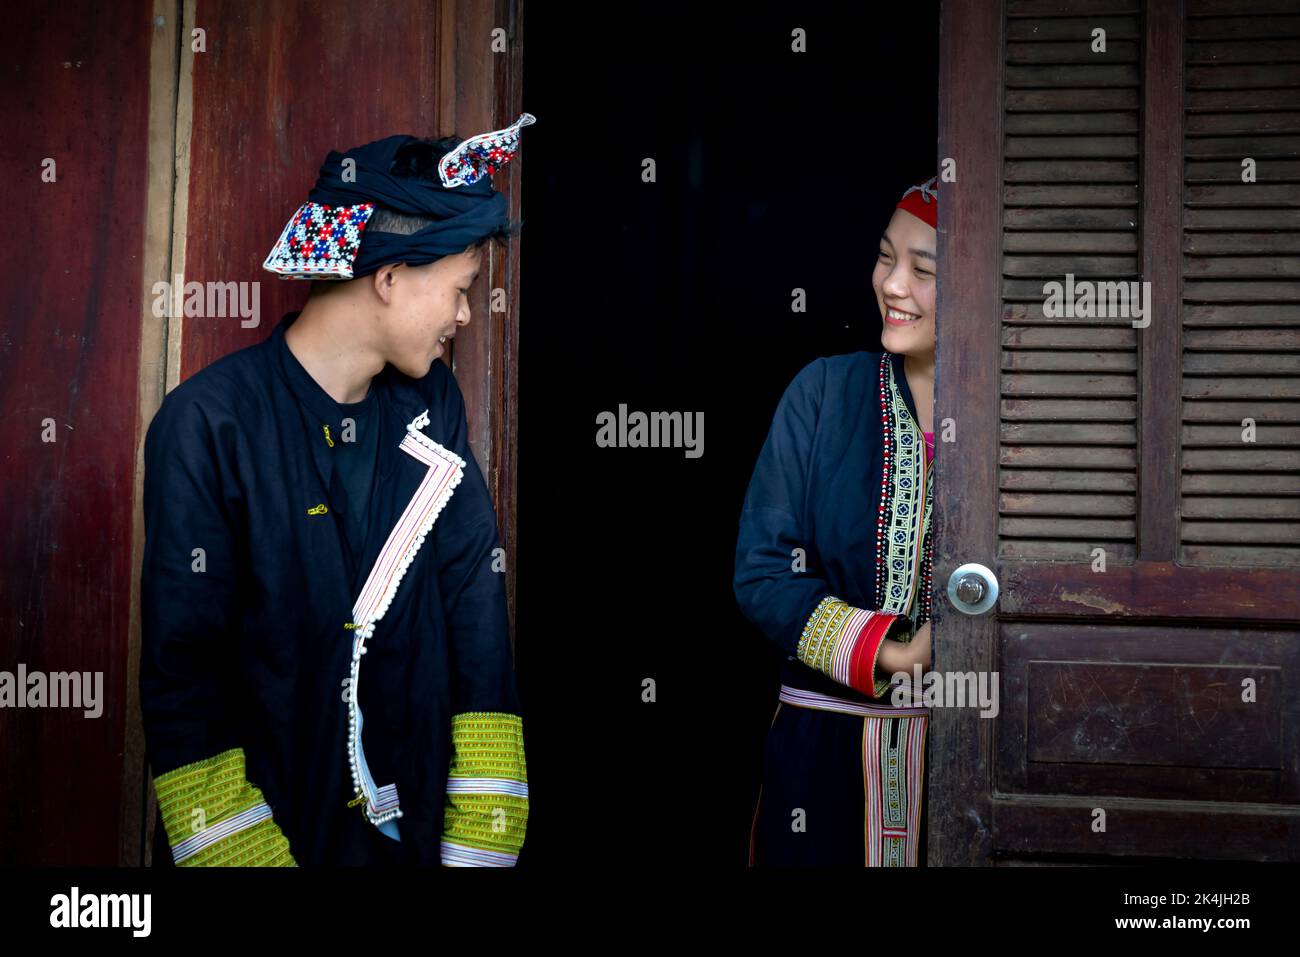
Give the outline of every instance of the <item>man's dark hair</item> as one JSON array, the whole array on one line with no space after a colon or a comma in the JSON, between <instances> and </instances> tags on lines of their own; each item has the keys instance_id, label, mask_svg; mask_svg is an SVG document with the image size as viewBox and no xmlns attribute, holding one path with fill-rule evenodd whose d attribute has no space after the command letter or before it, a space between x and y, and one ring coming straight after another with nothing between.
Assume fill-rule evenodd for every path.
<instances>
[{"instance_id":1,"label":"man's dark hair","mask_svg":"<svg viewBox=\"0 0 1300 957\"><path fill-rule=\"evenodd\" d=\"M411 177L432 181L439 180L438 164L442 157L462 143L463 139L455 134L448 136L415 140L402 146L395 155L392 174L399 177ZM366 224L366 233L377 232L410 235L436 222L433 218L407 214L378 203ZM471 245L466 249L481 248L490 241L503 243L520 232L521 222L507 219L496 230ZM311 295L340 283L336 280L312 280Z\"/></svg>"}]
</instances>

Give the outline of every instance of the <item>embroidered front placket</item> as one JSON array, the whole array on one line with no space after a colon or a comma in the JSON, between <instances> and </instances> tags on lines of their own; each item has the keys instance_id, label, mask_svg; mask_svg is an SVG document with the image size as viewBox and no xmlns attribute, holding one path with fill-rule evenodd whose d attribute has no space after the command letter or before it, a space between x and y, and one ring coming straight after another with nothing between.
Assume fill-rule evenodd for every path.
<instances>
[{"instance_id":1,"label":"embroidered front placket","mask_svg":"<svg viewBox=\"0 0 1300 957\"><path fill-rule=\"evenodd\" d=\"M366 652L365 644L390 606L405 575L439 515L463 477L466 463L461 457L428 437L421 430L430 423L427 410L409 424L400 448L429 467L428 471L388 537L367 578L353 609L353 647L348 686L348 758L355 796L348 806L360 805L369 820L378 828L393 837L397 837L395 819L402 817L396 783L378 787L366 762L362 739L363 717L358 698L361 658Z\"/></svg>"}]
</instances>

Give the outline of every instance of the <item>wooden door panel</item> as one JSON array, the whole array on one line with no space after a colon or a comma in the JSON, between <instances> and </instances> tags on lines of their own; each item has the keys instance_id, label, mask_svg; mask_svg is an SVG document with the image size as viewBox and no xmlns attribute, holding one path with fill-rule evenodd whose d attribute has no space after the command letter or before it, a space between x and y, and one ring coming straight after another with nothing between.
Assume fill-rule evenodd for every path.
<instances>
[{"instance_id":1,"label":"wooden door panel","mask_svg":"<svg viewBox=\"0 0 1300 957\"><path fill-rule=\"evenodd\" d=\"M1104 574L1093 570L1093 566L1058 563L1027 564L1007 561L999 564L999 579L1003 587L999 602L1000 612L1009 615L1069 615L1092 614L1154 618L1185 617L1210 620L1225 619L1252 619L1277 622L1300 619L1300 596L1297 592L1295 571L1266 567L1192 568L1168 562L1144 561L1128 565L1109 564Z\"/></svg>"},{"instance_id":2,"label":"wooden door panel","mask_svg":"<svg viewBox=\"0 0 1300 957\"><path fill-rule=\"evenodd\" d=\"M992 843L996 856L1055 855L1062 861L1103 858L1111 862L1197 859L1229 861L1293 861L1300 858L1300 824L1292 809L1246 803L1236 804L1221 802L1209 805L1110 797L1104 799L1106 831L1094 831L1096 804L1075 797L1037 797L1020 799L998 798L992 804L988 824L995 839Z\"/></svg>"},{"instance_id":3,"label":"wooden door panel","mask_svg":"<svg viewBox=\"0 0 1300 957\"><path fill-rule=\"evenodd\" d=\"M7 317L0 340L0 443L0 486L5 498L0 524L0 595L7 619L0 645L0 670L17 686L19 667L49 676L52 703L58 674L98 675L98 713L77 707L0 707L0 866L104 866L116 863L132 836L114 809L119 797L138 802L141 788L124 769L121 754L131 749L130 664L132 496L138 383L143 333L154 322L142 286L142 260L148 257L148 220L144 198L149 178L151 7L140 0L109 4L72 0L62 4L8 4L2 42L6 74L2 115L8 228L0 245ZM27 686L5 689L26 697Z\"/></svg>"},{"instance_id":4,"label":"wooden door panel","mask_svg":"<svg viewBox=\"0 0 1300 957\"><path fill-rule=\"evenodd\" d=\"M1300 209L1300 96L1300 23L1295 16L1274 17L1259 0L1246 0L1232 11L1198 0L1190 0L1184 49L1182 201L1182 379L1179 561L1187 565L1296 567L1300 562L1300 358L1293 340L1300 332L1300 288L1286 282L1300 274L1296 232L1288 232L1285 220ZM1249 215L1230 222L1194 218L1196 214L1220 211L1225 204L1242 206ZM1289 104L1275 112L1264 110L1280 88L1290 92ZM1254 182L1242 182L1245 162L1253 164ZM1206 103L1202 99L1235 93L1239 99ZM1259 309L1261 296L1285 311Z\"/></svg>"},{"instance_id":5,"label":"wooden door panel","mask_svg":"<svg viewBox=\"0 0 1300 957\"><path fill-rule=\"evenodd\" d=\"M1275 0L1010 0L988 5L954 2L942 11L940 158L955 161L956 181L941 189L936 421L954 435L936 453L936 670L1000 676L999 714L988 720L975 708L936 708L931 737L930 862L972 864L1110 859L1300 860L1300 591L1294 569L1300 557L1300 392L1296 392L1300 294L1291 262L1300 228L1300 4ZM1147 315L1055 316L1045 311L1046 284L1069 275L1078 280L1151 282ZM970 561L992 568L1001 587L994 611L976 618L958 612L945 596L953 569ZM1106 30L1113 58L1079 45L1097 26ZM1258 182L1242 183L1242 156L1257 160ZM1246 679L1254 680L1254 700L1241 700ZM1105 812L1106 830L1093 827L1094 812Z\"/></svg>"},{"instance_id":6,"label":"wooden door panel","mask_svg":"<svg viewBox=\"0 0 1300 957\"><path fill-rule=\"evenodd\" d=\"M1300 645L1291 633L1200 628L1002 623L999 630L1000 711L996 721L997 792L1229 801L1300 802L1300 713L1290 706L1295 692L1286 686L1286 676L1300 669ZM1253 680L1253 700L1243 700L1243 681Z\"/></svg>"}]
</instances>

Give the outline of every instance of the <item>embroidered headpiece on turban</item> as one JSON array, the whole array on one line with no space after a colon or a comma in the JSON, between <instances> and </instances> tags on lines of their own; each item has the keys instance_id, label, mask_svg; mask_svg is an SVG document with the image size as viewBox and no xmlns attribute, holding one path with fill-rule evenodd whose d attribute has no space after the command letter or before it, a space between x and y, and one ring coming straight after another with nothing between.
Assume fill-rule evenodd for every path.
<instances>
[{"instance_id":1,"label":"embroidered headpiece on turban","mask_svg":"<svg viewBox=\"0 0 1300 957\"><path fill-rule=\"evenodd\" d=\"M903 195L901 200L896 207L910 213L925 222L933 228L937 229L938 202L937 191L937 175L919 185L910 187Z\"/></svg>"},{"instance_id":2,"label":"embroidered headpiece on turban","mask_svg":"<svg viewBox=\"0 0 1300 957\"><path fill-rule=\"evenodd\" d=\"M519 147L520 129L536 120L527 112L508 128L474 136L441 157L430 157L428 145L409 135L391 136L342 153L330 151L307 201L294 213L262 267L285 278L326 279L354 279L371 274L387 263L423 265L460 252L498 231L508 220L506 197L492 188L490 176L513 158ZM433 223L412 234L364 232L377 204L406 215L434 219Z\"/></svg>"}]
</instances>

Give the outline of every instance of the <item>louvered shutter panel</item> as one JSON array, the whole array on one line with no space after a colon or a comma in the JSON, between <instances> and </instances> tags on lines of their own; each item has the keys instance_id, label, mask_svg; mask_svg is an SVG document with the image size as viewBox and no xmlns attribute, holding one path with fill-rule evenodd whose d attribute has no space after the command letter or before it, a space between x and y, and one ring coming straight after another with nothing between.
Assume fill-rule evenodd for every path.
<instances>
[{"instance_id":1,"label":"louvered shutter panel","mask_svg":"<svg viewBox=\"0 0 1300 957\"><path fill-rule=\"evenodd\" d=\"M1180 560L1189 565L1300 565L1300 184L1300 3L1191 0L1185 35L1183 269L1183 359ZM1255 182L1243 182L1243 160L1254 161Z\"/></svg>"},{"instance_id":2,"label":"louvered shutter panel","mask_svg":"<svg viewBox=\"0 0 1300 957\"><path fill-rule=\"evenodd\" d=\"M1159 859L1300 860L1300 717L1295 694L1300 665L1300 581L1297 577L1297 378L1300 90L1300 0L1006 0L990 3L944 2L941 42L940 157L954 158L958 177L940 207L936 417L956 423L955 443L938 446L935 471L935 656L944 676L998 676L999 711L992 720L968 707L935 707L931 728L930 863L963 864ZM1044 285L1072 275L1084 283L1150 282L1145 317L1045 316ZM997 576L997 602L987 613L967 614L946 592L976 562ZM1257 160L1258 183L1241 184L1241 159ZM1255 419L1257 442L1241 442L1242 418ZM1096 29L1105 30L1107 53L1094 53L1089 43Z\"/></svg>"},{"instance_id":3,"label":"louvered shutter panel","mask_svg":"<svg viewBox=\"0 0 1300 957\"><path fill-rule=\"evenodd\" d=\"M1137 1L1080 3L1011 0L1007 7L1004 121L1001 400L999 479L999 556L1015 560L1089 561L1093 548L1104 547L1111 562L1134 560L1136 496L1137 339L1130 318L1051 318L1044 314L1044 284L1074 280L1128 283L1138 278L1139 7ZM1093 52L1090 34L1097 28L1106 30L1106 53Z\"/></svg>"}]
</instances>

